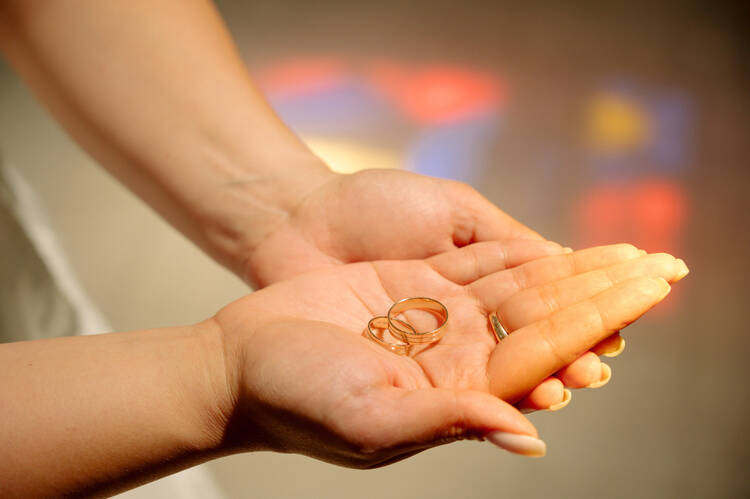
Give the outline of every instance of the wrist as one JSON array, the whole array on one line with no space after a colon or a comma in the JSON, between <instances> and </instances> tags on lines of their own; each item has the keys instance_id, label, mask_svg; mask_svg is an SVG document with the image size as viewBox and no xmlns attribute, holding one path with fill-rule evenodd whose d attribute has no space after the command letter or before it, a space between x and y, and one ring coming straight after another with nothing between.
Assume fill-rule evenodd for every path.
<instances>
[{"instance_id":1,"label":"wrist","mask_svg":"<svg viewBox=\"0 0 750 499\"><path fill-rule=\"evenodd\" d=\"M278 148L274 151L253 152L236 155L227 161L231 166L210 195L201 202L204 212L201 217L203 230L208 247L207 251L217 260L245 280L252 281L254 276L249 264L255 251L269 236L288 224L295 211L309 194L339 175L329 169L325 163L309 151L289 147L280 152Z\"/></svg>"},{"instance_id":2,"label":"wrist","mask_svg":"<svg viewBox=\"0 0 750 499\"><path fill-rule=\"evenodd\" d=\"M227 306L206 322L206 332L212 336L213 345L221 344L221 348L214 348L216 372L224 375L220 381L220 374L214 376L220 388L213 392L217 395L210 403L210 419L223 422L220 437L215 441L214 455L223 455L250 451L275 450L273 429L267 427L268 420L274 419L268 417L268 401L264 401L261 377L253 368L259 363L256 355L264 356L256 344L257 331L269 326L267 318L263 319L263 309L259 309L253 304L257 301L253 293Z\"/></svg>"},{"instance_id":3,"label":"wrist","mask_svg":"<svg viewBox=\"0 0 750 499\"><path fill-rule=\"evenodd\" d=\"M226 367L226 375L228 402L217 406L224 407L223 412L229 414L218 451L219 455L253 451L297 452L301 440L307 439L301 404L304 397L298 392L307 390L305 383L300 384L294 373L298 368L298 360L289 355L294 346L284 345L283 337L289 338L301 328L310 327L305 321L297 320L274 307L275 300L269 300L268 288L243 297L220 310L212 320L223 339L224 363Z\"/></svg>"},{"instance_id":4,"label":"wrist","mask_svg":"<svg viewBox=\"0 0 750 499\"><path fill-rule=\"evenodd\" d=\"M196 430L190 433L193 435L189 446L208 456L225 454L226 436L237 399L236 382L232 365L228 360L223 331L217 322L212 318L189 328L190 332L187 338L187 342L194 353L193 360L188 367L191 380L188 384L188 397L193 408L190 412L196 416L192 422Z\"/></svg>"}]
</instances>

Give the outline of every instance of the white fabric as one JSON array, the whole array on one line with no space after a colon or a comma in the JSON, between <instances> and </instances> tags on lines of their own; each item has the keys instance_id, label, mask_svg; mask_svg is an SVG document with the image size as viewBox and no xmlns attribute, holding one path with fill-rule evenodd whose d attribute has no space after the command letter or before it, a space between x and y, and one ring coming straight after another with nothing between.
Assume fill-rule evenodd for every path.
<instances>
[{"instance_id":1,"label":"white fabric","mask_svg":"<svg viewBox=\"0 0 750 499\"><path fill-rule=\"evenodd\" d=\"M14 193L18 204L17 216L60 289L66 296L76 310L80 327L79 334L93 334L112 331L111 327L85 292L67 259L33 191L17 170L5 164L4 172L7 182ZM161 498L196 499L223 499L224 495L208 469L204 466L196 466L116 496L125 499L156 499Z\"/></svg>"}]
</instances>

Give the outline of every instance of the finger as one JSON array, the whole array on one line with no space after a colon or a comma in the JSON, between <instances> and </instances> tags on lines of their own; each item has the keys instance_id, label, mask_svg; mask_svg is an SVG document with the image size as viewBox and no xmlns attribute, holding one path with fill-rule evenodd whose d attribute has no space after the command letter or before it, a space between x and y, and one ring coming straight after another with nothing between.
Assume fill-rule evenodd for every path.
<instances>
[{"instance_id":1,"label":"finger","mask_svg":"<svg viewBox=\"0 0 750 499\"><path fill-rule=\"evenodd\" d=\"M539 285L521 290L503 302L496 312L502 324L511 331L540 320L556 311L600 293L619 283L639 276L661 277L672 283L687 274L688 270L684 263L665 253L648 255L570 277L557 281Z\"/></svg>"},{"instance_id":2,"label":"finger","mask_svg":"<svg viewBox=\"0 0 750 499\"><path fill-rule=\"evenodd\" d=\"M625 341L618 332L604 339L591 349L591 351L598 355L601 355L612 358L621 354L625 347L626 343Z\"/></svg>"},{"instance_id":3,"label":"finger","mask_svg":"<svg viewBox=\"0 0 750 499\"><path fill-rule=\"evenodd\" d=\"M516 407L525 413L541 410L557 410L565 406L570 400L570 392L566 391L561 381L555 377L548 377L538 385L527 395L516 404Z\"/></svg>"},{"instance_id":4,"label":"finger","mask_svg":"<svg viewBox=\"0 0 750 499\"><path fill-rule=\"evenodd\" d=\"M635 320L665 297L670 292L670 285L662 278L639 277L617 285L591 298L561 310L542 320L515 331L496 346L491 355L488 364L491 391L504 400L514 402L548 376L574 361L579 356L605 338Z\"/></svg>"},{"instance_id":5,"label":"finger","mask_svg":"<svg viewBox=\"0 0 750 499\"><path fill-rule=\"evenodd\" d=\"M566 387L575 389L587 387L592 387L604 386L599 384L605 377L605 369L598 356L591 351L585 353L570 364L562 368L556 375ZM605 383L611 378L611 369Z\"/></svg>"},{"instance_id":6,"label":"finger","mask_svg":"<svg viewBox=\"0 0 750 499\"><path fill-rule=\"evenodd\" d=\"M610 380L612 376L612 371L611 367L607 364L601 362L601 377L599 381L591 384L585 388L599 388L607 384Z\"/></svg>"},{"instance_id":7,"label":"finger","mask_svg":"<svg viewBox=\"0 0 750 499\"><path fill-rule=\"evenodd\" d=\"M453 192L453 199L457 200L458 213L461 219L468 218L468 222L454 224L457 228L454 232L454 242L458 247L475 242L500 240L505 239L525 239L544 240L542 236L504 212L474 189L466 184L458 182L452 182L448 184ZM466 225L470 226L468 231Z\"/></svg>"},{"instance_id":8,"label":"finger","mask_svg":"<svg viewBox=\"0 0 750 499\"><path fill-rule=\"evenodd\" d=\"M436 255L425 260L433 269L446 278L458 284L467 284L487 275L540 258L555 255L562 254L566 251L559 244L550 241L514 239L516 240L484 242L472 244L461 248Z\"/></svg>"},{"instance_id":9,"label":"finger","mask_svg":"<svg viewBox=\"0 0 750 499\"><path fill-rule=\"evenodd\" d=\"M386 403L379 402L371 411L367 411L367 428L371 428L373 432L371 439L374 443L373 447L378 448L384 431L395 446L437 444L468 438L492 438L504 448L512 452L532 456L544 455L545 445L538 437L536 429L517 409L486 392L432 388L413 390L388 388L389 392Z\"/></svg>"},{"instance_id":10,"label":"finger","mask_svg":"<svg viewBox=\"0 0 750 499\"><path fill-rule=\"evenodd\" d=\"M646 254L628 243L608 246L596 247L565 254L547 257L532 261L504 271L491 274L477 280L471 284L469 289L483 304L490 311L497 310L502 303L517 292L521 290L560 280L572 276L637 258Z\"/></svg>"}]
</instances>

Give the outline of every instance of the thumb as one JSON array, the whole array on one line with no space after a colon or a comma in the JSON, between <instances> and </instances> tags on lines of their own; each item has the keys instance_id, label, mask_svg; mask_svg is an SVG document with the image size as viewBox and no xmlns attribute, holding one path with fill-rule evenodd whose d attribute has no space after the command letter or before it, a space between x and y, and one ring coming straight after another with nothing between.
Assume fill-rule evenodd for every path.
<instances>
[{"instance_id":1,"label":"thumb","mask_svg":"<svg viewBox=\"0 0 750 499\"><path fill-rule=\"evenodd\" d=\"M475 242L511 239L521 239L544 240L544 237L506 213L483 196L476 190L465 184L453 184L454 192L453 201L456 208L454 236L454 242L458 247Z\"/></svg>"},{"instance_id":2,"label":"thumb","mask_svg":"<svg viewBox=\"0 0 750 499\"><path fill-rule=\"evenodd\" d=\"M546 454L546 444L537 438L537 431L530 421L511 405L486 392L435 388L408 390L393 388L397 392L391 400L397 406L396 410L382 412L380 416L388 420L380 422L392 431L391 437L401 444L439 444L464 439L486 439L497 446L514 453L535 457L540 457Z\"/></svg>"}]
</instances>

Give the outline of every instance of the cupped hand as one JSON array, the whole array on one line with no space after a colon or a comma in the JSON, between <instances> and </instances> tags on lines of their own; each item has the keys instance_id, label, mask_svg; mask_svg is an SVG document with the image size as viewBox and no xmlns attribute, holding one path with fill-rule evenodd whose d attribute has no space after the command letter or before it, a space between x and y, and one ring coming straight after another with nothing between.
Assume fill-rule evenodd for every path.
<instances>
[{"instance_id":1,"label":"cupped hand","mask_svg":"<svg viewBox=\"0 0 750 499\"><path fill-rule=\"evenodd\" d=\"M334 175L308 193L290 217L257 246L244 265L247 279L262 286L309 271L347 263L391 259L421 259L481 241L496 241L504 247L523 241L543 241L542 237L504 213L475 190L464 183L434 178L398 170L366 170L350 175ZM560 373L560 378L553 377L541 384L537 390L519 404L525 411L563 407L570 399L570 392L563 389L564 385L579 387L606 383L611 373L606 365L600 363L596 354L622 351L624 343L616 333L593 352L588 353ZM552 241L545 245L529 246L534 252L525 254L530 258L564 253L565 249Z\"/></svg>"},{"instance_id":2,"label":"cupped hand","mask_svg":"<svg viewBox=\"0 0 750 499\"><path fill-rule=\"evenodd\" d=\"M460 182L429 177L399 170L365 170L351 175L333 175L306 195L287 219L271 232L252 250L243 266L246 280L260 287L312 270L348 263L392 259L421 259L476 242L513 239L543 239L538 234L510 217L468 185Z\"/></svg>"},{"instance_id":3,"label":"cupped hand","mask_svg":"<svg viewBox=\"0 0 750 499\"><path fill-rule=\"evenodd\" d=\"M533 426L509 403L524 402L543 381L648 310L665 296L671 282L685 275L684 264L667 254L645 255L629 245L610 246L536 259L533 243L518 241L512 244L478 243L424 260L386 261L345 265L303 275L256 292L222 309L215 318L224 333L229 379L235 399L226 440L237 448L261 448L300 453L345 466L368 467L384 465L436 445L463 438L486 438L514 452L536 455L544 453ZM401 357L362 337L361 332L371 317L383 314L397 299L426 295L445 303L450 315L442 340ZM512 333L497 345L486 318L495 310Z\"/></svg>"}]
</instances>

